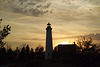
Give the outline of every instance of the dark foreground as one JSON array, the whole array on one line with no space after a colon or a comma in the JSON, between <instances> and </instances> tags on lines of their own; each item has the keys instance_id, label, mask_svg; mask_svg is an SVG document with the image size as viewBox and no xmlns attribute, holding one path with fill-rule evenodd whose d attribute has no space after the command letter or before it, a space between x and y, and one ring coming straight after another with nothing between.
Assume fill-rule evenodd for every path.
<instances>
[{"instance_id":1,"label":"dark foreground","mask_svg":"<svg viewBox=\"0 0 100 67\"><path fill-rule=\"evenodd\" d=\"M81 62L83 63L79 62L75 61L77 62L70 62L69 60L69 62L65 60L66 61L62 60L43 60L37 59L35 60L23 61L15 62L7 64L0 65L0 67L100 67L100 62L95 62L91 63L87 62Z\"/></svg>"}]
</instances>

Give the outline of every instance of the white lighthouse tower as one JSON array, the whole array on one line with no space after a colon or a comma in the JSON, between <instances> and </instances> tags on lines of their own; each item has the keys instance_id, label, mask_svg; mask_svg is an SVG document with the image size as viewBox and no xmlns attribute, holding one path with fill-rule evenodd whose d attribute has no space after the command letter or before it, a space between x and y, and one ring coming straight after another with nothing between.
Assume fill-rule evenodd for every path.
<instances>
[{"instance_id":1,"label":"white lighthouse tower","mask_svg":"<svg viewBox=\"0 0 100 67\"><path fill-rule=\"evenodd\" d=\"M46 33L46 48L45 55L45 59L52 59L53 48L52 39L52 31L51 24L49 23L47 24Z\"/></svg>"}]
</instances>

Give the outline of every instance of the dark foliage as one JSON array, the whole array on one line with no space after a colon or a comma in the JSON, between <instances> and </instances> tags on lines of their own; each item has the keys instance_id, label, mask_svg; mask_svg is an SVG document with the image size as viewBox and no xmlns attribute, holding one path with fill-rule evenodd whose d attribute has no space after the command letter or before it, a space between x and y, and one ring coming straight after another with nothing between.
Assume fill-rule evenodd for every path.
<instances>
[{"instance_id":1,"label":"dark foliage","mask_svg":"<svg viewBox=\"0 0 100 67\"><path fill-rule=\"evenodd\" d=\"M7 51L4 47L2 48L0 48L0 64L3 64L15 62L25 61L37 59L43 59L44 57L44 51L43 53L44 48L42 46L36 47L35 51L36 49L35 53L32 47L31 50L28 44L27 46L23 47L22 48L20 51L18 47L15 48L17 49L13 51L10 47ZM38 49L37 50L37 48L38 48Z\"/></svg>"},{"instance_id":2,"label":"dark foliage","mask_svg":"<svg viewBox=\"0 0 100 67\"><path fill-rule=\"evenodd\" d=\"M0 47L3 48L5 44L2 40L11 33L8 31L11 31L11 26L7 25L5 25L3 29L4 30L0 30ZM2 19L0 20L1 21L2 21ZM0 22L0 23L1 23L2 22ZM1 28L1 27L0 26L0 28Z\"/></svg>"},{"instance_id":3,"label":"dark foliage","mask_svg":"<svg viewBox=\"0 0 100 67\"><path fill-rule=\"evenodd\" d=\"M40 46L36 47L35 52L35 58L39 59L43 59L44 58L44 54L43 50L44 50L43 46L38 45Z\"/></svg>"}]
</instances>

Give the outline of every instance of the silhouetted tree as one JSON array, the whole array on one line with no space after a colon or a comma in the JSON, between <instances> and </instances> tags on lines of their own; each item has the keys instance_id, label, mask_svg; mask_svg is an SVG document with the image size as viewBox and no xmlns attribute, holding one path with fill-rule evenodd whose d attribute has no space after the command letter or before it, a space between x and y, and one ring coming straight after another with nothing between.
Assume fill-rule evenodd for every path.
<instances>
[{"instance_id":1,"label":"silhouetted tree","mask_svg":"<svg viewBox=\"0 0 100 67\"><path fill-rule=\"evenodd\" d=\"M15 52L14 50L14 55L16 61L19 57L19 55L20 51L18 47L17 46Z\"/></svg>"},{"instance_id":2,"label":"silhouetted tree","mask_svg":"<svg viewBox=\"0 0 100 67\"><path fill-rule=\"evenodd\" d=\"M58 46L56 46L53 51L53 56L54 58L58 58Z\"/></svg>"},{"instance_id":3,"label":"silhouetted tree","mask_svg":"<svg viewBox=\"0 0 100 67\"><path fill-rule=\"evenodd\" d=\"M35 52L37 58L43 58L44 57L44 53L43 50L44 50L43 46L39 45L40 46L36 47Z\"/></svg>"},{"instance_id":4,"label":"silhouetted tree","mask_svg":"<svg viewBox=\"0 0 100 67\"><path fill-rule=\"evenodd\" d=\"M25 54L25 48L24 46L21 50L21 53Z\"/></svg>"},{"instance_id":5,"label":"silhouetted tree","mask_svg":"<svg viewBox=\"0 0 100 67\"><path fill-rule=\"evenodd\" d=\"M78 39L77 43L76 52L77 53L76 56L75 60L77 60L80 64L83 63L90 63L97 62L97 59L100 59L97 57L100 57L99 54L98 50L99 52L100 50L99 46L98 48L97 45L92 43L92 38L91 37L87 39L84 37L80 37L82 38Z\"/></svg>"},{"instance_id":6,"label":"silhouetted tree","mask_svg":"<svg viewBox=\"0 0 100 67\"><path fill-rule=\"evenodd\" d=\"M39 48L39 52L42 53L43 53L44 48L42 47L44 46L40 46Z\"/></svg>"},{"instance_id":7,"label":"silhouetted tree","mask_svg":"<svg viewBox=\"0 0 100 67\"><path fill-rule=\"evenodd\" d=\"M57 52L58 51L58 47L57 45L54 49L54 52Z\"/></svg>"},{"instance_id":8,"label":"silhouetted tree","mask_svg":"<svg viewBox=\"0 0 100 67\"><path fill-rule=\"evenodd\" d=\"M37 47L36 46L35 53L38 53L39 51L39 47Z\"/></svg>"},{"instance_id":9,"label":"silhouetted tree","mask_svg":"<svg viewBox=\"0 0 100 67\"><path fill-rule=\"evenodd\" d=\"M4 43L5 44L2 40L7 36L9 36L7 35L11 33L8 31L11 31L11 26L7 25L5 25L3 29L4 30L0 30L0 46L1 48L4 47ZM2 19L0 19L0 21L2 21ZM0 26L0 28L1 28L1 27ZM0 22L0 23L1 23L1 22Z\"/></svg>"},{"instance_id":10,"label":"silhouetted tree","mask_svg":"<svg viewBox=\"0 0 100 67\"><path fill-rule=\"evenodd\" d=\"M30 50L30 48L28 44L26 47L26 54L29 54Z\"/></svg>"},{"instance_id":11,"label":"silhouetted tree","mask_svg":"<svg viewBox=\"0 0 100 67\"><path fill-rule=\"evenodd\" d=\"M30 58L33 59L34 57L34 53L33 48L31 48L30 53Z\"/></svg>"},{"instance_id":12,"label":"silhouetted tree","mask_svg":"<svg viewBox=\"0 0 100 67\"><path fill-rule=\"evenodd\" d=\"M77 51L78 49L81 53L85 54L83 53L94 53L96 49L96 45L92 43L92 38L91 37L88 39L84 38L86 37L81 37L81 38L77 40Z\"/></svg>"},{"instance_id":13,"label":"silhouetted tree","mask_svg":"<svg viewBox=\"0 0 100 67\"><path fill-rule=\"evenodd\" d=\"M32 59L30 57L30 48L28 44L26 47L26 60Z\"/></svg>"},{"instance_id":14,"label":"silhouetted tree","mask_svg":"<svg viewBox=\"0 0 100 67\"><path fill-rule=\"evenodd\" d=\"M14 57L12 49L11 48L7 50L7 58L9 62L13 61Z\"/></svg>"},{"instance_id":15,"label":"silhouetted tree","mask_svg":"<svg viewBox=\"0 0 100 67\"><path fill-rule=\"evenodd\" d=\"M6 50L3 46L3 48L0 48L0 64L6 63L5 62L5 60L7 60Z\"/></svg>"},{"instance_id":16,"label":"silhouetted tree","mask_svg":"<svg viewBox=\"0 0 100 67\"><path fill-rule=\"evenodd\" d=\"M34 52L32 47L31 49L31 53L33 53Z\"/></svg>"},{"instance_id":17,"label":"silhouetted tree","mask_svg":"<svg viewBox=\"0 0 100 67\"><path fill-rule=\"evenodd\" d=\"M20 53L19 56L20 60L25 60L26 54L25 50L26 52L24 45L23 48L22 48Z\"/></svg>"},{"instance_id":18,"label":"silhouetted tree","mask_svg":"<svg viewBox=\"0 0 100 67\"><path fill-rule=\"evenodd\" d=\"M6 56L6 50L3 46L3 48L0 48L0 59L3 59L4 60Z\"/></svg>"},{"instance_id":19,"label":"silhouetted tree","mask_svg":"<svg viewBox=\"0 0 100 67\"><path fill-rule=\"evenodd\" d=\"M5 44L5 42L3 42L3 38L4 39L11 33L8 31L11 31L11 26L7 25L6 24L2 30L0 25L0 29L0 64L5 63L7 61L8 57L8 50L6 53L6 50L4 46ZM0 24L1 24L2 19L0 19Z\"/></svg>"}]
</instances>

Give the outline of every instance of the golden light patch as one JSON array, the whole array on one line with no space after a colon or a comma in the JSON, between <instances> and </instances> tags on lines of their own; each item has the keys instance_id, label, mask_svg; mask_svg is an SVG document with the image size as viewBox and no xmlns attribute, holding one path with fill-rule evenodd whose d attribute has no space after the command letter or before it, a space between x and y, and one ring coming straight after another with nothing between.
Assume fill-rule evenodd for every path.
<instances>
[{"instance_id":1,"label":"golden light patch","mask_svg":"<svg viewBox=\"0 0 100 67\"><path fill-rule=\"evenodd\" d=\"M69 44L69 41L65 41L67 42L62 42L58 44Z\"/></svg>"}]
</instances>

